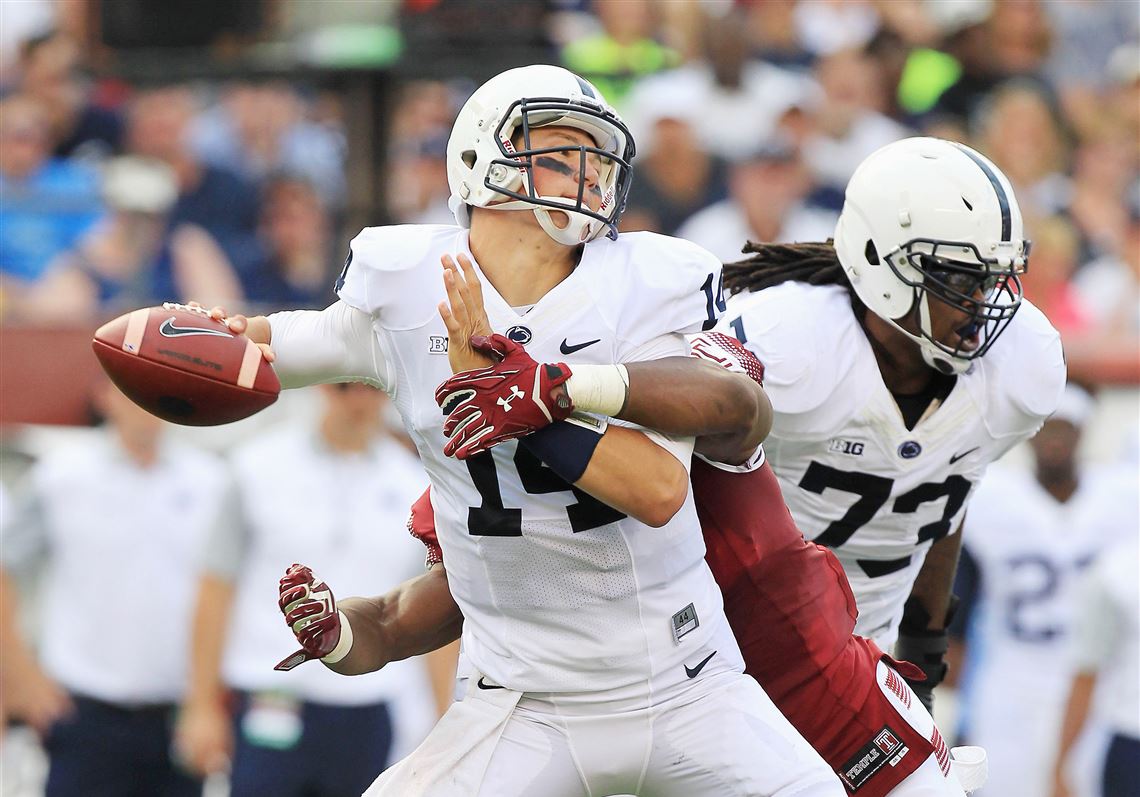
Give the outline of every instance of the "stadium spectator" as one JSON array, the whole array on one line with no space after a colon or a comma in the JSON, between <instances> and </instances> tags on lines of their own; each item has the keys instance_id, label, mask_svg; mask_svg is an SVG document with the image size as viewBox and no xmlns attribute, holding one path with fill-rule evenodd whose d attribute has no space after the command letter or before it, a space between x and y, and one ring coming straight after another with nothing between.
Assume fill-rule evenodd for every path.
<instances>
[{"instance_id":1,"label":"stadium spectator","mask_svg":"<svg viewBox=\"0 0 1140 797\"><path fill-rule=\"evenodd\" d=\"M464 82L425 81L410 81L401 88L394 105L389 135L387 193L387 209L396 223L452 223L454 216L446 204L449 194L445 159L447 139L462 94L466 91Z\"/></svg>"},{"instance_id":2,"label":"stadium spectator","mask_svg":"<svg viewBox=\"0 0 1140 797\"><path fill-rule=\"evenodd\" d=\"M843 190L858 164L879 148L910 134L908 129L881 113L888 106L878 62L856 49L833 52L816 63L815 75L825 95L811 114L812 130L802 145L804 161L817 184L828 189L836 211L841 210Z\"/></svg>"},{"instance_id":3,"label":"stadium spectator","mask_svg":"<svg viewBox=\"0 0 1140 797\"><path fill-rule=\"evenodd\" d=\"M1098 2L1091 0L1053 0L1044 5L1054 36L1049 57L1044 66L1044 73L1058 93L1067 118L1083 137L1094 131L1105 110L1101 100L1115 78L1111 67L1113 54L1140 36L1140 19L1128 3ZM1134 68L1140 68L1140 55L1134 59Z\"/></svg>"},{"instance_id":4,"label":"stadium spectator","mask_svg":"<svg viewBox=\"0 0 1140 797\"><path fill-rule=\"evenodd\" d=\"M88 86L81 75L80 48L73 38L59 31L53 30L25 41L21 47L19 88L21 92L38 100L48 112L54 157L97 161L121 152L124 134L124 120L119 110L101 106L92 100Z\"/></svg>"},{"instance_id":5,"label":"stadium spectator","mask_svg":"<svg viewBox=\"0 0 1140 797\"><path fill-rule=\"evenodd\" d=\"M866 0L847 0L843 2L802 2L795 5L793 17L796 34L804 49L818 58L823 58L848 49L858 49L868 43L879 29L880 19L874 3Z\"/></svg>"},{"instance_id":6,"label":"stadium spectator","mask_svg":"<svg viewBox=\"0 0 1140 797\"><path fill-rule=\"evenodd\" d=\"M806 50L797 32L795 17L797 3L793 0L766 0L766 2L751 2L742 4L743 23L747 31L750 52L755 59L781 67L794 70L805 70L809 68L814 56Z\"/></svg>"},{"instance_id":7,"label":"stadium spectator","mask_svg":"<svg viewBox=\"0 0 1140 797\"><path fill-rule=\"evenodd\" d=\"M429 128L417 134L404 136L393 142L390 152L390 177L388 181L388 209L396 223L408 223L449 224L454 217L447 203L449 195L446 167L447 130Z\"/></svg>"},{"instance_id":8,"label":"stadium spectator","mask_svg":"<svg viewBox=\"0 0 1140 797\"><path fill-rule=\"evenodd\" d=\"M1075 610L1080 578L1097 553L1135 534L1136 476L1134 469L1086 465L1077 456L1082 433L1096 406L1085 390L1069 384L1057 410L1031 442L1034 470L1007 466L996 467L984 478L972 500L964 526L964 542L955 591L963 600L954 624L955 636L965 643L951 654L952 662L964 661L961 734L970 742L988 750L989 780L979 795L1047 795L1073 666L1067 655L1081 621ZM1008 673L1020 674L1012 682Z\"/></svg>"},{"instance_id":9,"label":"stadium spectator","mask_svg":"<svg viewBox=\"0 0 1140 797\"><path fill-rule=\"evenodd\" d=\"M1005 0L993 4L992 14L987 22L990 40L994 45L992 53L998 73L1008 77L1023 77L1047 85L1043 73L1043 68L1051 50L1053 38L1049 17L1045 12L1044 3L1039 0Z\"/></svg>"},{"instance_id":10,"label":"stadium spectator","mask_svg":"<svg viewBox=\"0 0 1140 797\"><path fill-rule=\"evenodd\" d=\"M698 139L711 154L730 159L739 158L754 148L756 140L773 135L782 116L791 108L808 105L818 97L818 88L810 78L754 59L750 56L747 29L739 11L735 10L720 17L706 16L704 29L705 59L645 78L629 94L630 109L637 109L641 92L668 93L693 109L692 122Z\"/></svg>"},{"instance_id":11,"label":"stadium spectator","mask_svg":"<svg viewBox=\"0 0 1140 797\"><path fill-rule=\"evenodd\" d=\"M362 383L322 385L322 408L308 423L284 425L237 448L233 455L237 476L235 501L207 537L194 623L190 692L178 729L180 747L197 771L216 772L232 757L231 796L246 797L289 793L328 797L361 793L392 759L394 738L401 733L405 750L417 744L449 702L454 676L454 656L448 665L449 650L437 653L431 690L421 660L394 664L379 672L348 680L320 666L275 673L274 664L288 652L293 640L267 590L294 561L303 559L346 594L388 588L423 571L423 549L406 535L384 533L404 527L407 510L427 482L421 466L382 426L383 392ZM432 706L432 690L442 702Z\"/></svg>"},{"instance_id":12,"label":"stadium spectator","mask_svg":"<svg viewBox=\"0 0 1140 797\"><path fill-rule=\"evenodd\" d=\"M930 46L914 48L907 61L899 87L901 104L912 114L919 115L932 111L940 115L969 119L976 105L1003 79L994 62L992 41L987 23L992 14L993 4L991 0L961 0L953 3L927 2L922 3L922 15L936 34Z\"/></svg>"},{"instance_id":13,"label":"stadium spectator","mask_svg":"<svg viewBox=\"0 0 1140 797\"><path fill-rule=\"evenodd\" d=\"M102 214L97 174L89 167L52 157L49 118L42 105L32 98L16 94L0 100L0 255L0 278L27 285L40 278L51 259L62 251L74 245Z\"/></svg>"},{"instance_id":14,"label":"stadium spectator","mask_svg":"<svg viewBox=\"0 0 1140 797\"><path fill-rule=\"evenodd\" d=\"M168 438L163 424L105 382L96 390L97 407L108 419L108 427L45 456L34 467L13 511L5 513L0 553L0 634L4 649L4 704L9 715L26 721L42 734L49 761L46 797L117 797L128 794L185 797L200 796L202 785L171 758L171 735L177 704L184 694L195 572L193 564L207 527L216 522L228 476L224 465L214 457ZM19 607L11 579L42 564L37 656L18 632Z\"/></svg>"},{"instance_id":15,"label":"stadium spectator","mask_svg":"<svg viewBox=\"0 0 1140 797\"><path fill-rule=\"evenodd\" d=\"M1087 308L1095 308L1094 320L1095 328L1105 336L1130 339L1134 342L1140 338L1140 196L1131 203L1125 234L1121 237L1115 253L1096 260L1081 269L1074 282L1076 290Z\"/></svg>"},{"instance_id":16,"label":"stadium spectator","mask_svg":"<svg viewBox=\"0 0 1140 797\"><path fill-rule=\"evenodd\" d=\"M697 133L698 109L672 93L666 84L656 90L639 93L636 107L631 108L632 128L639 141L638 175L631 187L629 203L622 227L627 230L648 230L673 235L686 219L708 206L727 197L728 166L723 159L706 151Z\"/></svg>"},{"instance_id":17,"label":"stadium spectator","mask_svg":"<svg viewBox=\"0 0 1140 797\"><path fill-rule=\"evenodd\" d=\"M1140 288L1140 196L1132 200L1124 234L1120 237L1115 253L1099 258L1080 270L1074 280L1074 288L1091 318L1086 334L1066 342L1070 374L1092 381L1096 380L1133 385L1140 381Z\"/></svg>"},{"instance_id":18,"label":"stadium spectator","mask_svg":"<svg viewBox=\"0 0 1140 797\"><path fill-rule=\"evenodd\" d=\"M1070 182L1065 176L1069 158L1066 140L1055 111L1048 98L1034 84L1019 80L1006 83L998 88L979 106L972 122L976 129L975 137L982 149L1009 178L1023 207L1023 212L1031 219L1050 215L1064 208L1068 196Z\"/></svg>"},{"instance_id":19,"label":"stadium spectator","mask_svg":"<svg viewBox=\"0 0 1140 797\"><path fill-rule=\"evenodd\" d=\"M1055 216L1037 221L1033 227L1032 265L1022 277L1022 291L1050 320L1065 342L1086 332L1095 317L1071 281L1077 269L1079 253L1079 239L1073 226L1062 217Z\"/></svg>"},{"instance_id":20,"label":"stadium spectator","mask_svg":"<svg viewBox=\"0 0 1140 797\"><path fill-rule=\"evenodd\" d=\"M169 211L176 199L177 187L172 169L160 161L125 155L108 161L103 174L103 194L110 212L72 248L55 259L38 282L11 298L10 315L44 322L86 319L165 300L184 300L190 297L215 297L209 301L234 303L242 297L241 286L226 257L211 236L201 228L187 223L171 229L168 222Z\"/></svg>"},{"instance_id":21,"label":"stadium spectator","mask_svg":"<svg viewBox=\"0 0 1140 797\"><path fill-rule=\"evenodd\" d=\"M240 270L242 254L250 252L250 241L256 230L258 214L258 199L255 187L231 171L202 162L189 145L190 127L199 107L191 89L181 86L166 86L139 93L131 104L128 120L128 149L133 154L156 159L165 163L174 171L178 186L178 198L167 216L171 230L186 222L202 228L212 236Z\"/></svg>"},{"instance_id":22,"label":"stadium spectator","mask_svg":"<svg viewBox=\"0 0 1140 797\"><path fill-rule=\"evenodd\" d=\"M1140 160L1135 138L1130 139L1125 127L1118 123L1107 123L1099 133L1083 141L1074 153L1071 186L1065 210L1076 226L1081 238L1081 263L1116 254L1123 243L1128 222L1128 194L1137 188L1137 170Z\"/></svg>"},{"instance_id":23,"label":"stadium spectator","mask_svg":"<svg viewBox=\"0 0 1140 797\"><path fill-rule=\"evenodd\" d=\"M575 39L562 48L561 57L564 66L592 82L613 106L621 110L632 86L639 78L680 65L680 54L658 39L656 33L662 6L649 0L592 0L590 6L602 28L594 34Z\"/></svg>"},{"instance_id":24,"label":"stadium spectator","mask_svg":"<svg viewBox=\"0 0 1140 797\"><path fill-rule=\"evenodd\" d=\"M331 219L316 187L305 178L297 175L283 174L269 179L264 187L259 234L261 253L253 266L241 275L248 302L265 307L297 307L318 308L326 306L335 299L332 288L335 277L332 267L336 262L332 244Z\"/></svg>"},{"instance_id":25,"label":"stadium spectator","mask_svg":"<svg viewBox=\"0 0 1140 797\"><path fill-rule=\"evenodd\" d=\"M797 149L784 139L776 138L759 145L749 156L732 164L729 176L729 197L695 214L678 229L677 234L706 248L724 262L735 262L742 258L740 248L745 240L780 243L829 238L835 229L836 213L825 209L811 206L806 203L811 187L811 180Z\"/></svg>"},{"instance_id":26,"label":"stadium spectator","mask_svg":"<svg viewBox=\"0 0 1140 797\"><path fill-rule=\"evenodd\" d=\"M204 163L239 174L248 181L259 184L275 173L286 172L303 176L318 189L322 202L329 208L341 208L345 202L346 186L344 169L345 143L342 132L309 119L306 104L292 85L278 81L261 85L241 82L234 83L224 91L220 102L197 117L191 129L192 148Z\"/></svg>"}]
</instances>

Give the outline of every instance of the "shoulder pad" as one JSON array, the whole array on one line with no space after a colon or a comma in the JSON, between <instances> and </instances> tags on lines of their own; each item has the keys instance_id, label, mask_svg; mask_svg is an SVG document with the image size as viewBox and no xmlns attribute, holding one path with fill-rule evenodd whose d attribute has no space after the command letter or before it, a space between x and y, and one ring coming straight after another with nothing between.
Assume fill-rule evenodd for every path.
<instances>
[{"instance_id":1,"label":"shoulder pad","mask_svg":"<svg viewBox=\"0 0 1140 797\"><path fill-rule=\"evenodd\" d=\"M726 314L718 329L745 339L745 346L756 355L765 368L765 388L776 412L776 425L789 427L786 432L808 433L809 428L830 423L814 411L829 406L828 399L835 394L858 361L866 339L852 314L848 292L842 286L810 286L802 283L788 282L758 292L737 294L730 300ZM830 402L836 412L852 406L854 396L847 395L842 402Z\"/></svg>"},{"instance_id":2,"label":"shoulder pad","mask_svg":"<svg viewBox=\"0 0 1140 797\"><path fill-rule=\"evenodd\" d=\"M663 335L696 333L712 328L724 308L720 261L706 250L688 241L648 232L622 233L616 241L601 240L590 243L582 265L598 270L589 279L597 305L619 338L619 356Z\"/></svg>"},{"instance_id":3,"label":"shoulder pad","mask_svg":"<svg viewBox=\"0 0 1140 797\"><path fill-rule=\"evenodd\" d=\"M454 226L417 224L364 228L351 242L349 255L335 288L338 297L348 305L378 318L389 328L405 328L417 326L432 316L442 289L438 254L455 249L456 237L461 231Z\"/></svg>"},{"instance_id":4,"label":"shoulder pad","mask_svg":"<svg viewBox=\"0 0 1140 797\"><path fill-rule=\"evenodd\" d=\"M997 439L1010 438L1009 445L1032 436L1056 409L1066 382L1066 368L1059 334L1040 310L1025 299L1016 315L990 350L978 361L976 369L968 374L965 381L979 406L988 431Z\"/></svg>"}]
</instances>

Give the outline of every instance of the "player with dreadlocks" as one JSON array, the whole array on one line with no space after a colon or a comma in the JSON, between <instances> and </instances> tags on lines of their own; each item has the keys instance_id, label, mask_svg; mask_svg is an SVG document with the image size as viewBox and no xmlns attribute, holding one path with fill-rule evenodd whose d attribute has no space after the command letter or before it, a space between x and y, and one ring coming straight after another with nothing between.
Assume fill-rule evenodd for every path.
<instances>
[{"instance_id":1,"label":"player with dreadlocks","mask_svg":"<svg viewBox=\"0 0 1140 797\"><path fill-rule=\"evenodd\" d=\"M1023 239L1021 213L1007 179L991 162L966 146L936 139L918 138L891 143L864 160L850 181L834 241L783 245L749 244L744 251L752 257L724 268L726 286L734 292L723 324L766 365L766 388L775 409L773 429L764 446L794 518L805 536L836 551L860 606L856 632L924 668L926 680L912 684L929 707L932 689L944 676L945 630L952 607L950 589L961 542L959 530L968 498L990 463L1035 432L1056 406L1066 377L1058 334L1040 312L1021 296L1019 276L1027 266L1029 242Z\"/></svg>"}]
</instances>

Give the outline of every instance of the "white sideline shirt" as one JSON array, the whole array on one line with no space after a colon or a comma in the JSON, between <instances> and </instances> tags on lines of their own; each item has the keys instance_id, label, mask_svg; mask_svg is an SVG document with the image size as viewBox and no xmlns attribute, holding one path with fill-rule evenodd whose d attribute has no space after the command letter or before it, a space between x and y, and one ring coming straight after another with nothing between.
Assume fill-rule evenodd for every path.
<instances>
[{"instance_id":1,"label":"white sideline shirt","mask_svg":"<svg viewBox=\"0 0 1140 797\"><path fill-rule=\"evenodd\" d=\"M377 672L348 678L314 662L285 673L273 670L274 664L299 647L276 604L276 584L294 562L306 564L331 587L336 598L379 595L424 571L424 548L405 529L410 507L428 485L418 459L389 437L381 438L361 453L340 453L329 448L312 425L289 424L274 429L234 450L235 487L229 516L215 526L203 551L205 571L235 585L223 660L223 676L227 685L247 691L282 690L308 701L329 705L354 706L394 700L410 692L423 692L427 686L422 666L416 661L398 662Z\"/></svg>"},{"instance_id":2,"label":"white sideline shirt","mask_svg":"<svg viewBox=\"0 0 1140 797\"><path fill-rule=\"evenodd\" d=\"M42 606L39 644L42 667L68 690L106 702L131 705L179 701L184 693L187 677L191 620L197 589L197 557L205 534L220 512L229 473L220 459L190 446L170 440L163 441L155 465L144 468L128 457L110 432L57 450L33 466L23 492L14 497L12 511L5 514L0 559L11 573L24 572L39 560L45 564L40 583Z\"/></svg>"}]
</instances>

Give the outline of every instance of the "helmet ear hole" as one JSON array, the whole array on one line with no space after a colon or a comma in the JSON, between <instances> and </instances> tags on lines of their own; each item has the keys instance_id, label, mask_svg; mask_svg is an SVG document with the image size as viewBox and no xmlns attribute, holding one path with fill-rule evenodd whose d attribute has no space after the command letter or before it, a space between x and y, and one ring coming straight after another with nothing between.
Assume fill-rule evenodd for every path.
<instances>
[{"instance_id":1,"label":"helmet ear hole","mask_svg":"<svg viewBox=\"0 0 1140 797\"><path fill-rule=\"evenodd\" d=\"M876 248L872 240L868 239L864 251L864 256L868 263L872 265L880 265L880 260Z\"/></svg>"},{"instance_id":2,"label":"helmet ear hole","mask_svg":"<svg viewBox=\"0 0 1140 797\"><path fill-rule=\"evenodd\" d=\"M475 150L465 150L461 155L461 159L468 169L473 168L477 158L477 154Z\"/></svg>"}]
</instances>

